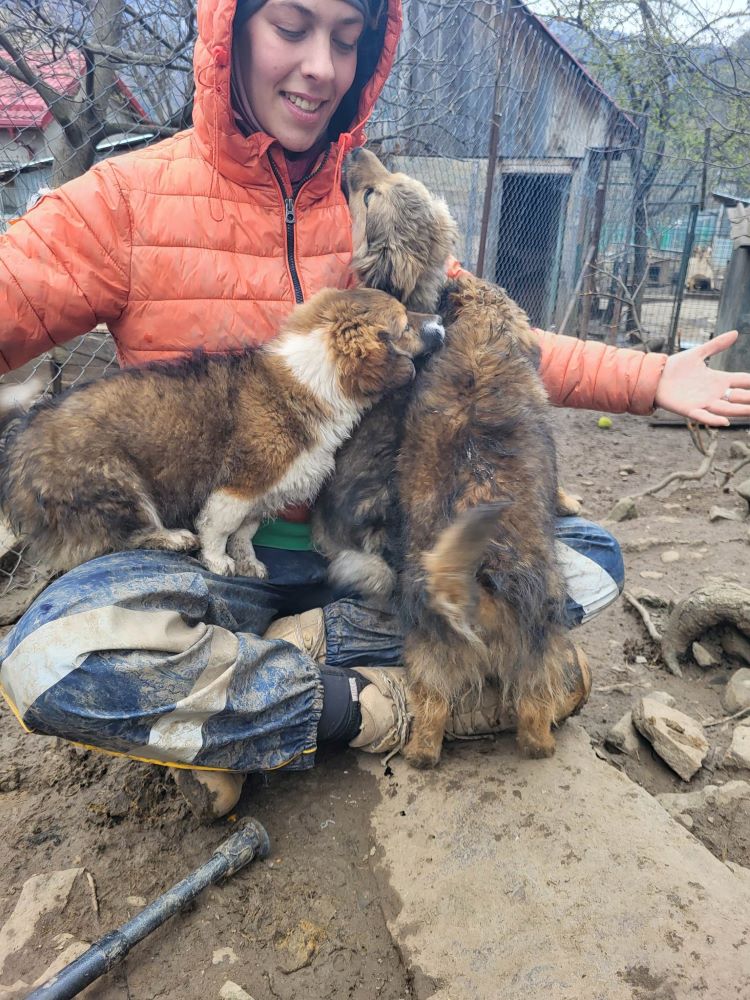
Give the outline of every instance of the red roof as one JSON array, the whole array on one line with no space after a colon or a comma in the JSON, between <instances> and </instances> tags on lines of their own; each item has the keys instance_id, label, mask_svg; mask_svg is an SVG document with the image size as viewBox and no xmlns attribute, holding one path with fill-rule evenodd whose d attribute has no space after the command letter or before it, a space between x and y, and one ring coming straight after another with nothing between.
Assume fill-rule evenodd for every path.
<instances>
[{"instance_id":1,"label":"red roof","mask_svg":"<svg viewBox=\"0 0 750 1000\"><path fill-rule=\"evenodd\" d=\"M52 121L53 116L45 100L31 87L17 80L0 70L0 129L20 130L25 127L43 129ZM72 97L80 90L85 72L85 61L81 52L72 49L56 58L50 52L38 51L25 52L25 57L31 69L49 86L62 95ZM118 79L115 85L140 118L147 120L147 115L124 83Z\"/></svg>"}]
</instances>

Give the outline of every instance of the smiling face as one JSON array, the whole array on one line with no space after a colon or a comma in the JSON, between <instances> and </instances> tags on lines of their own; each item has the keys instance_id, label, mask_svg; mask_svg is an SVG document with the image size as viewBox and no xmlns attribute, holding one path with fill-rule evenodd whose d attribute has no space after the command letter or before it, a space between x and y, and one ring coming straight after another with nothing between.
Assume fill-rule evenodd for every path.
<instances>
[{"instance_id":1,"label":"smiling face","mask_svg":"<svg viewBox=\"0 0 750 1000\"><path fill-rule=\"evenodd\" d=\"M356 8L343 0L268 0L243 26L235 43L240 45L240 64L250 105L261 128L280 142L288 151L301 152L310 149L325 132L333 114L353 82L357 64L357 44L364 27L363 17Z\"/></svg>"}]
</instances>

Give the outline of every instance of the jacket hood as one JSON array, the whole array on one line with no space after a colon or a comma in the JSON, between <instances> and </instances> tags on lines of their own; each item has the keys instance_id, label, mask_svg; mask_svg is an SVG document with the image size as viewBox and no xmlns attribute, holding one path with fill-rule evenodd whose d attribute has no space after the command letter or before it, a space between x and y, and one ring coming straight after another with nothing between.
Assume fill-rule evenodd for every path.
<instances>
[{"instance_id":1,"label":"jacket hood","mask_svg":"<svg viewBox=\"0 0 750 1000\"><path fill-rule=\"evenodd\" d=\"M222 174L240 183L249 181L253 165L275 140L261 131L245 138L236 125L230 95L232 29L237 0L197 0L198 33L194 53L195 97L193 115L195 134L203 155ZM367 44L361 49L354 83L335 114L329 126L329 136L344 152L365 142L364 125L370 116L392 67L400 34L402 21L401 0L388 0L386 17L378 32L372 32Z\"/></svg>"}]
</instances>

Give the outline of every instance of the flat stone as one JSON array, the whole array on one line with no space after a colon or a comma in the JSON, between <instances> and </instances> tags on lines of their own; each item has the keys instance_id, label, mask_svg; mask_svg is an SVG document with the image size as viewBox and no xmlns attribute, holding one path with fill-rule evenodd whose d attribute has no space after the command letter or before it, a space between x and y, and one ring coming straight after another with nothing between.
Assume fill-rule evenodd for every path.
<instances>
[{"instance_id":1,"label":"flat stone","mask_svg":"<svg viewBox=\"0 0 750 1000\"><path fill-rule=\"evenodd\" d=\"M722 702L728 713L732 714L750 708L750 668L741 668L733 673L723 692Z\"/></svg>"},{"instance_id":2,"label":"flat stone","mask_svg":"<svg viewBox=\"0 0 750 1000\"><path fill-rule=\"evenodd\" d=\"M662 552L660 556L661 561L666 564L673 563L681 560L680 552L675 549L669 549Z\"/></svg>"},{"instance_id":3,"label":"flat stone","mask_svg":"<svg viewBox=\"0 0 750 1000\"><path fill-rule=\"evenodd\" d=\"M15 1000L26 996L32 988L40 985L71 961L87 950L91 941L99 935L98 910L93 878L84 868L71 868L34 875L24 883L13 911L0 929L0 980L11 985L0 988L0 997Z\"/></svg>"},{"instance_id":4,"label":"flat stone","mask_svg":"<svg viewBox=\"0 0 750 1000\"><path fill-rule=\"evenodd\" d=\"M610 728L605 738L605 744L628 756L638 758L642 740L633 725L632 712L628 711L621 719Z\"/></svg>"},{"instance_id":5,"label":"flat stone","mask_svg":"<svg viewBox=\"0 0 750 1000\"><path fill-rule=\"evenodd\" d=\"M646 579L657 580L663 578L665 574L661 572L652 570L644 570L639 572L640 578Z\"/></svg>"},{"instance_id":6,"label":"flat stone","mask_svg":"<svg viewBox=\"0 0 750 1000\"><path fill-rule=\"evenodd\" d=\"M222 964L226 962L231 965L236 963L238 961L238 957L231 947L222 947L214 950L212 957L212 965Z\"/></svg>"},{"instance_id":7,"label":"flat stone","mask_svg":"<svg viewBox=\"0 0 750 1000\"><path fill-rule=\"evenodd\" d=\"M690 813L701 813L711 808L718 809L722 807L731 805L736 799L745 799L750 797L750 783L743 780L732 780L720 786L709 784L700 789L692 792L678 793L669 793L658 795L657 800L672 816L680 821L680 815Z\"/></svg>"},{"instance_id":8,"label":"flat stone","mask_svg":"<svg viewBox=\"0 0 750 1000\"><path fill-rule=\"evenodd\" d=\"M714 655L712 651L700 642L694 642L692 645L692 654L697 664L704 668L708 668L718 666L721 661Z\"/></svg>"},{"instance_id":9,"label":"flat stone","mask_svg":"<svg viewBox=\"0 0 750 1000\"><path fill-rule=\"evenodd\" d=\"M374 841L380 849L371 861L392 940L413 978L414 1000L466 1000L470 998L522 998L526 1000L685 1000L693 996L708 1000L750 997L750 897L745 880L712 855L694 836L675 822L655 799L616 768L598 759L585 732L573 719L558 730L556 756L540 761L525 760L515 749L513 737L447 744L438 768L428 772L412 770L400 756L390 760L393 775L386 778L375 755L357 754L357 765L379 782L383 792L371 815Z\"/></svg>"},{"instance_id":10,"label":"flat stone","mask_svg":"<svg viewBox=\"0 0 750 1000\"><path fill-rule=\"evenodd\" d=\"M657 754L684 780L688 781L700 768L710 746L705 737L702 726L686 714L650 698L646 697L638 700L633 709L633 722L636 728L652 745Z\"/></svg>"},{"instance_id":11,"label":"flat stone","mask_svg":"<svg viewBox=\"0 0 750 1000\"><path fill-rule=\"evenodd\" d=\"M647 696L649 699L654 700L669 707L674 707L676 704L676 699L670 693L663 691L650 691Z\"/></svg>"},{"instance_id":12,"label":"flat stone","mask_svg":"<svg viewBox=\"0 0 750 1000\"><path fill-rule=\"evenodd\" d=\"M743 521L744 517L740 512L734 509L730 509L713 506L710 510L708 515L709 521L713 522L722 519L736 521Z\"/></svg>"},{"instance_id":13,"label":"flat stone","mask_svg":"<svg viewBox=\"0 0 750 1000\"><path fill-rule=\"evenodd\" d=\"M617 522L621 522L637 518L638 513L635 501L629 497L623 497L615 503L607 518L610 521Z\"/></svg>"},{"instance_id":14,"label":"flat stone","mask_svg":"<svg viewBox=\"0 0 750 1000\"><path fill-rule=\"evenodd\" d=\"M237 984L231 981L226 981L219 992L221 1000L254 1000L249 994Z\"/></svg>"},{"instance_id":15,"label":"flat stone","mask_svg":"<svg viewBox=\"0 0 750 1000\"><path fill-rule=\"evenodd\" d=\"M745 769L750 769L750 725L741 725L736 727L733 733L732 741L724 759L724 764Z\"/></svg>"}]
</instances>

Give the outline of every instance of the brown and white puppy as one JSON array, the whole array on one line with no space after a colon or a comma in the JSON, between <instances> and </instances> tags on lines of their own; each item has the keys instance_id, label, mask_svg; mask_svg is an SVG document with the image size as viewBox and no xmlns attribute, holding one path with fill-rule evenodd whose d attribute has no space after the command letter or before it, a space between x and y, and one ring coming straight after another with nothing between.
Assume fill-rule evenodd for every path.
<instances>
[{"instance_id":1,"label":"brown and white puppy","mask_svg":"<svg viewBox=\"0 0 750 1000\"><path fill-rule=\"evenodd\" d=\"M386 286L410 306L440 311L446 317L446 344L419 373L411 395L401 392L373 409L338 455L335 473L316 506L314 533L332 562L333 577L370 594L386 594L401 571L400 599L406 632L406 652L415 716L406 756L419 767L437 762L450 707L471 687L496 684L517 726L519 744L532 756L554 752L551 726L582 705L589 691L588 670L567 638L562 622L564 591L554 552L555 513L575 511L558 492L554 449L548 420L546 395L538 373L538 344L525 315L501 289L470 277L447 283L444 271L457 231L445 205L409 176L389 173L371 153L360 150L348 166L349 199L355 237L354 268L363 283Z\"/></svg>"},{"instance_id":2,"label":"brown and white puppy","mask_svg":"<svg viewBox=\"0 0 750 1000\"><path fill-rule=\"evenodd\" d=\"M325 290L294 310L277 338L264 347L228 356L195 355L181 362L120 371L45 402L7 425L0 455L0 509L12 533L29 545L32 557L55 569L65 569L109 551L143 547L185 552L200 548L203 564L215 573L265 576L265 568L257 559L250 539L261 520L288 504L311 500L333 467L333 455L367 409L383 395L413 381L413 358L441 341L443 332L435 316L415 327L405 306L384 292L363 289L347 291Z\"/></svg>"}]
</instances>

